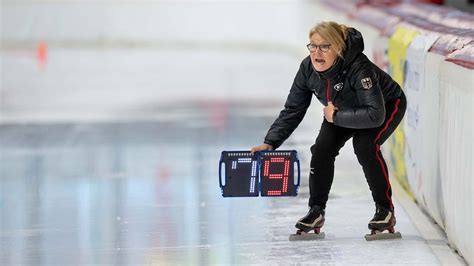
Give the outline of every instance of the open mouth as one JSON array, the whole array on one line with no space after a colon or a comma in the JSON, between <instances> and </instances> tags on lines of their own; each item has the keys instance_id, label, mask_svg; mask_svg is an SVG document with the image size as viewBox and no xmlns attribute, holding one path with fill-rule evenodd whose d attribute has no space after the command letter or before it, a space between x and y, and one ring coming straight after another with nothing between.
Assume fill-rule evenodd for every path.
<instances>
[{"instance_id":1,"label":"open mouth","mask_svg":"<svg viewBox=\"0 0 474 266\"><path fill-rule=\"evenodd\" d=\"M320 64L324 64L326 61L323 59L315 59L315 62Z\"/></svg>"}]
</instances>

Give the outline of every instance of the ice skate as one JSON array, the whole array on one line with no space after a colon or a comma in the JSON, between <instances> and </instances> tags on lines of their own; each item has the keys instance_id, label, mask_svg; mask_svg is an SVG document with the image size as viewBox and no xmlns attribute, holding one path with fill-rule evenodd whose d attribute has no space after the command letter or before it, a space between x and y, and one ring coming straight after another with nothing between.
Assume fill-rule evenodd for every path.
<instances>
[{"instance_id":1,"label":"ice skate","mask_svg":"<svg viewBox=\"0 0 474 266\"><path fill-rule=\"evenodd\" d=\"M320 206L314 205L305 216L298 221L295 226L298 229L296 233L289 236L289 241L307 240L323 239L325 235L324 232L320 232L321 227L324 225L325 217L324 219L325 211ZM310 231L315 231L311 234Z\"/></svg>"},{"instance_id":2,"label":"ice skate","mask_svg":"<svg viewBox=\"0 0 474 266\"><path fill-rule=\"evenodd\" d=\"M371 230L370 234L365 235L365 239L368 241L376 240L393 239L397 239L401 238L401 234L399 232L395 232L394 228L396 221L393 210L377 206L375 215L369 223L367 227Z\"/></svg>"}]
</instances>

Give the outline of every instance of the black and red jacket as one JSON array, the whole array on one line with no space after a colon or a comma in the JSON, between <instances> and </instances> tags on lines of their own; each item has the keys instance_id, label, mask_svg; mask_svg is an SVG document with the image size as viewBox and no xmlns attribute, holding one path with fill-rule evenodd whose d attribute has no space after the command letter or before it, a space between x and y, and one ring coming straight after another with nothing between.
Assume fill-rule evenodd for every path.
<instances>
[{"instance_id":1,"label":"black and red jacket","mask_svg":"<svg viewBox=\"0 0 474 266\"><path fill-rule=\"evenodd\" d=\"M324 106L329 100L339 109L333 115L334 124L338 126L358 129L379 127L385 120L385 102L393 101L403 93L399 85L386 73L370 61L363 53L364 45L361 33L350 27L346 43L346 48L343 54L344 59L338 58L334 66L324 72L317 72L313 67L309 56L303 60L297 73L283 109L269 130L263 142L269 144L275 149L281 145L291 134L302 120L310 104L313 93Z\"/></svg>"}]
</instances>

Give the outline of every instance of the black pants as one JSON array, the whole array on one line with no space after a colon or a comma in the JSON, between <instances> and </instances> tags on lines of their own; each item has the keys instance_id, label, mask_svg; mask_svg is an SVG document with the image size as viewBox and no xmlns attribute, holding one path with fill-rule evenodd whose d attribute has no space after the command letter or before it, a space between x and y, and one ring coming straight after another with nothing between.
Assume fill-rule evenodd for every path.
<instances>
[{"instance_id":1,"label":"black pants","mask_svg":"<svg viewBox=\"0 0 474 266\"><path fill-rule=\"evenodd\" d=\"M392 195L387 166L380 150L380 147L394 131L401 121L406 110L406 99L403 93L402 96L395 100L385 104L386 112L386 117L384 122L380 127L364 129L355 129L340 127L328 122L324 119L318 136L315 143L311 148L312 156L310 165L311 169L309 178L310 192L309 206L318 205L325 208L334 175L334 166L335 158L347 140L352 137L354 150L360 164L361 164L375 203L383 207L393 209L391 194Z\"/></svg>"}]
</instances>

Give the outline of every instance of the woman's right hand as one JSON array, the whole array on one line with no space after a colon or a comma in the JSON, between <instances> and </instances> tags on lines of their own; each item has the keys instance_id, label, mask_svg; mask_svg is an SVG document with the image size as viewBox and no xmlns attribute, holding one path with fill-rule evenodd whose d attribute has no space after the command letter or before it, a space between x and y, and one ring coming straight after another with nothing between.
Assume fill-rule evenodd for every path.
<instances>
[{"instance_id":1,"label":"woman's right hand","mask_svg":"<svg viewBox=\"0 0 474 266\"><path fill-rule=\"evenodd\" d=\"M255 152L265 150L273 150L273 147L271 145L267 144L266 145L265 143L254 147L252 147L250 151L253 156Z\"/></svg>"}]
</instances>

